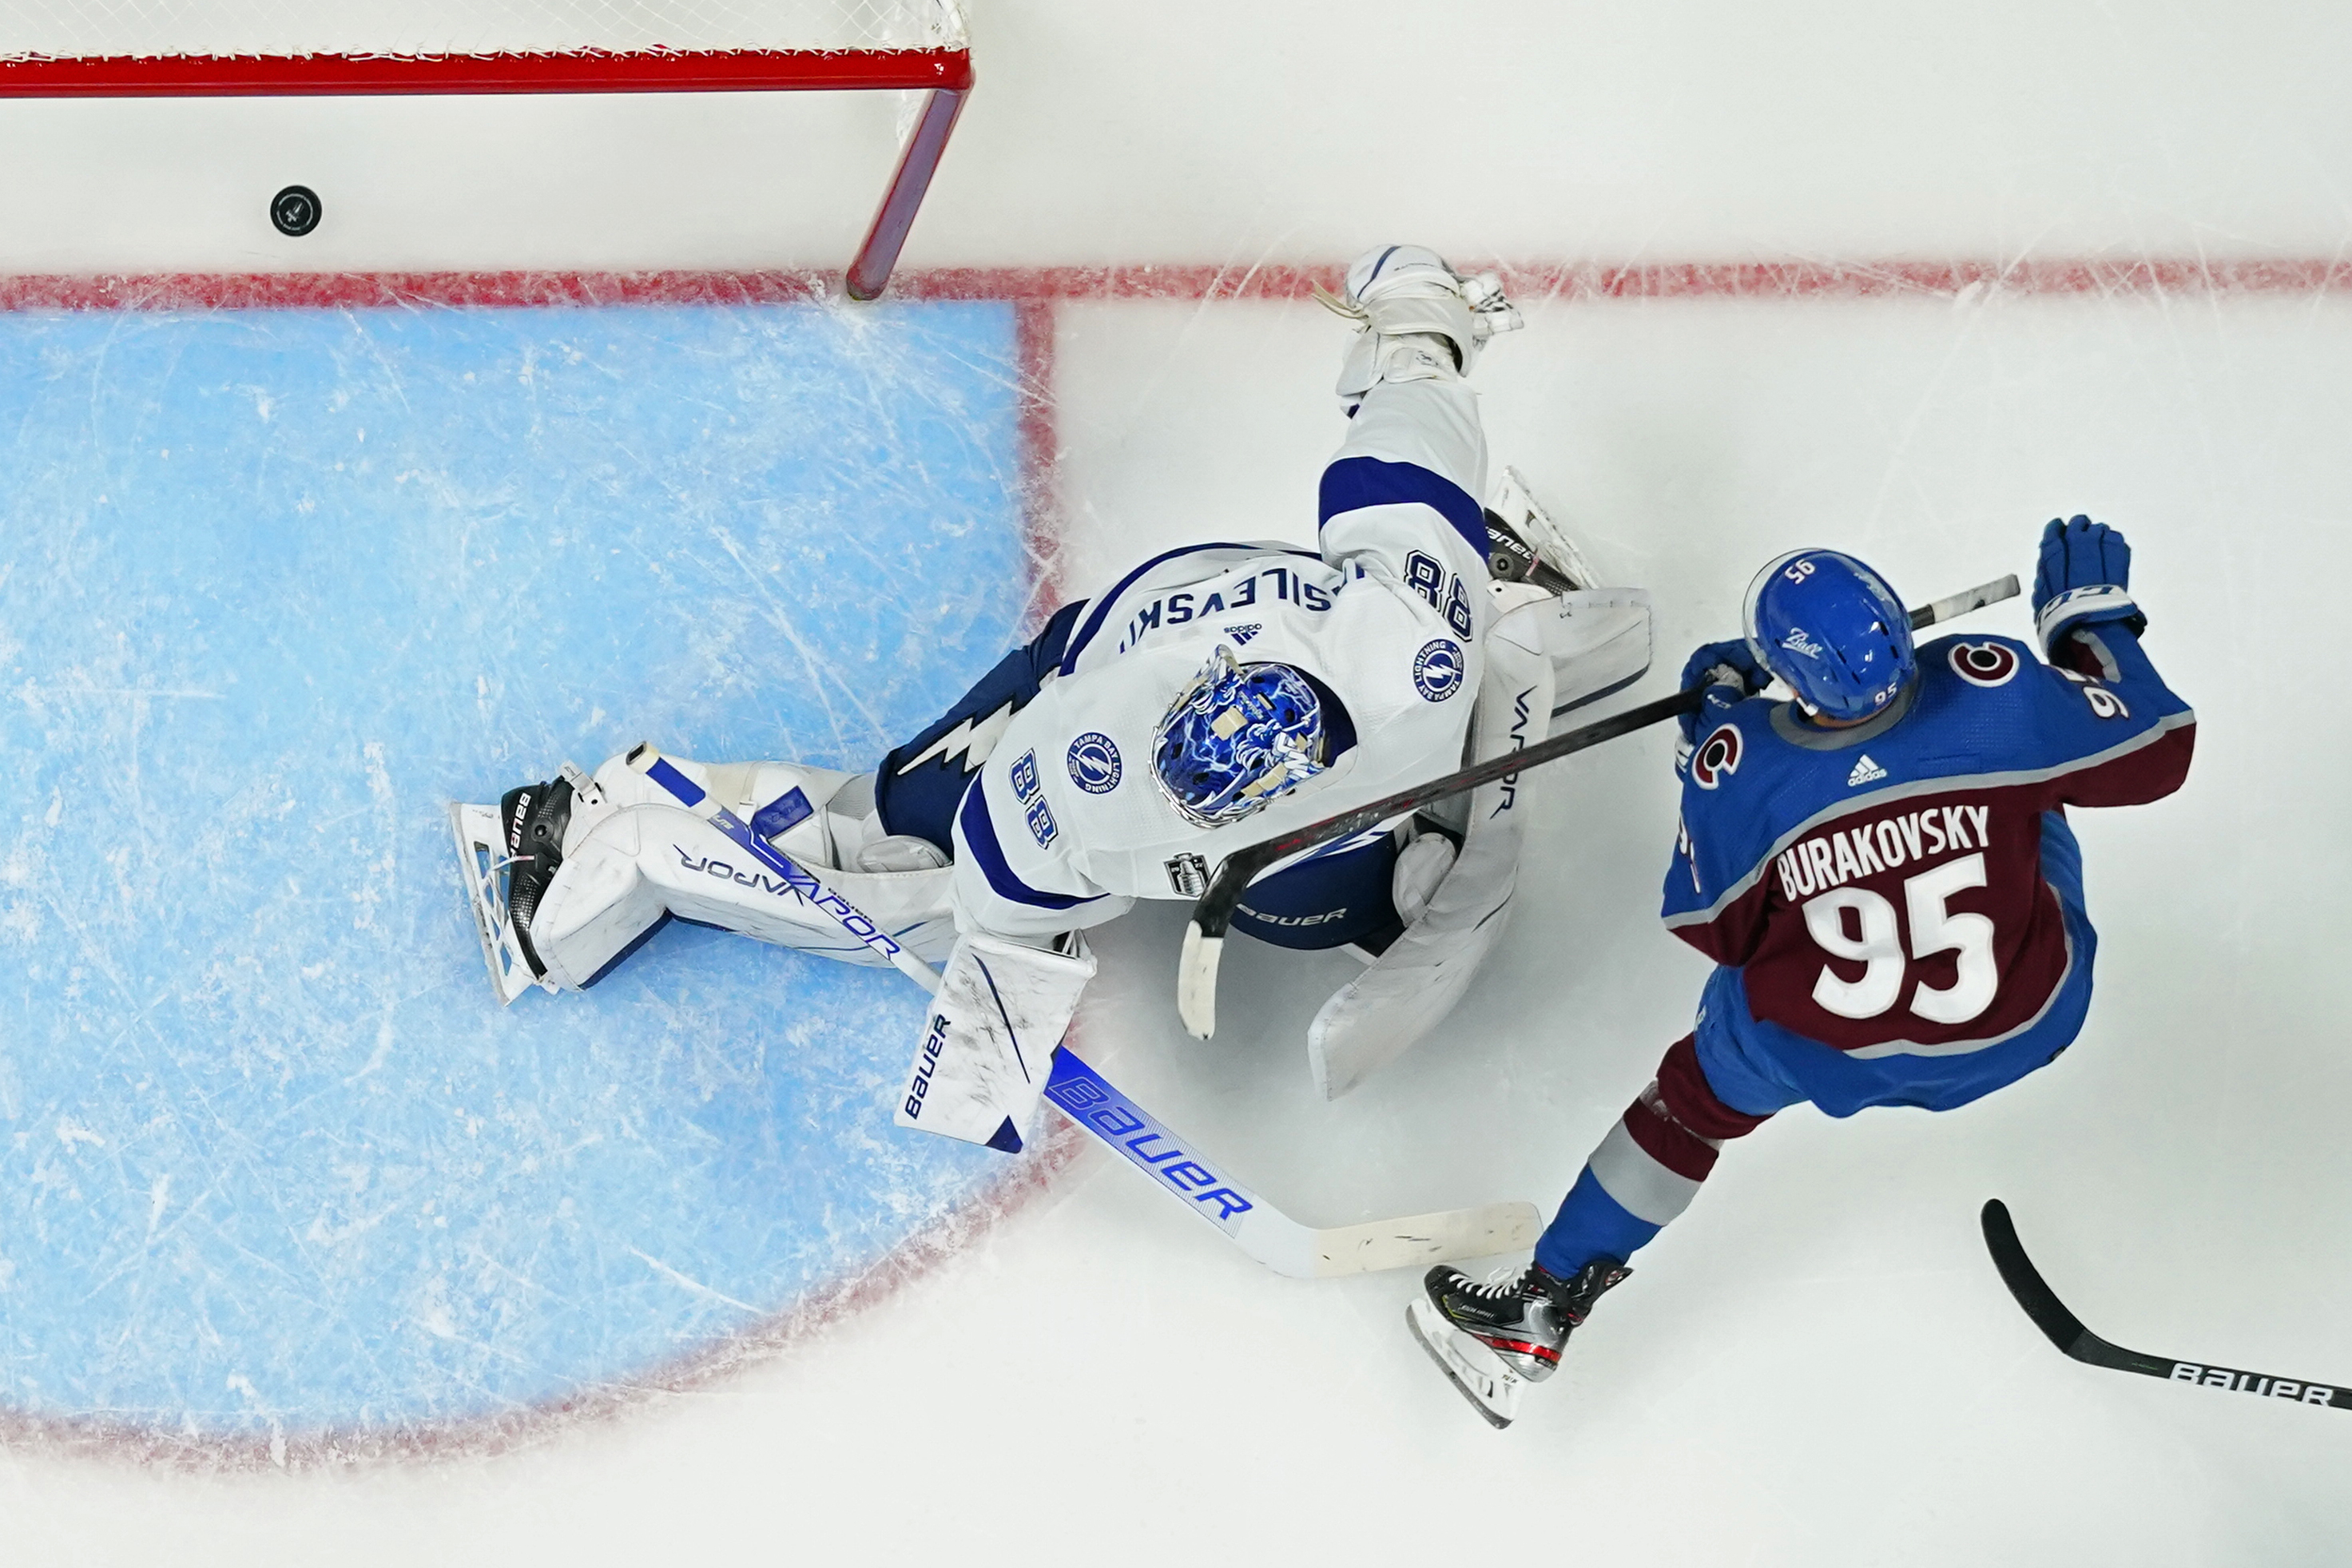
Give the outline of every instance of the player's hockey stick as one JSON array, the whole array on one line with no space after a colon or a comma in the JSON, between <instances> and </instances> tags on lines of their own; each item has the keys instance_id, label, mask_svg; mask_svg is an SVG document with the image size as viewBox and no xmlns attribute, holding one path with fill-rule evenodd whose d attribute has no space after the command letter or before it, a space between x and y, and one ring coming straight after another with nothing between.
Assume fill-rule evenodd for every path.
<instances>
[{"instance_id":1,"label":"player's hockey stick","mask_svg":"<svg viewBox=\"0 0 2352 1568\"><path fill-rule=\"evenodd\" d=\"M1997 1198L1984 1204L1980 1218L1986 1243L2003 1281L2034 1324L2066 1355L2088 1364L2200 1386L2329 1407L2352 1408L2352 1388L2275 1376L2207 1364L2169 1360L2117 1346L2090 1331L2055 1295L2022 1249L2005 1205Z\"/></svg>"},{"instance_id":2,"label":"player's hockey stick","mask_svg":"<svg viewBox=\"0 0 2352 1568\"><path fill-rule=\"evenodd\" d=\"M1244 890L1275 864L1433 803L1696 709L1706 688L1695 686L1465 768L1239 851L1223 861L1197 902L1184 934L1178 984L1178 1008L1189 1031L1204 1040L1214 1034L1216 982L1223 942ZM1912 628L1917 631L2017 595L2020 580L2012 574L1911 611Z\"/></svg>"},{"instance_id":3,"label":"player's hockey stick","mask_svg":"<svg viewBox=\"0 0 2352 1568\"><path fill-rule=\"evenodd\" d=\"M1507 1202L1323 1229L1304 1227L1216 1169L1194 1146L1157 1121L1064 1045L1056 1050L1045 1096L1060 1111L1213 1224L1255 1260L1293 1278L1313 1279L1481 1257L1531 1247L1541 1228L1541 1217L1531 1203ZM940 975L878 928L868 916L770 843L648 746L639 746L625 760L741 847L810 904L934 995L940 986Z\"/></svg>"}]
</instances>

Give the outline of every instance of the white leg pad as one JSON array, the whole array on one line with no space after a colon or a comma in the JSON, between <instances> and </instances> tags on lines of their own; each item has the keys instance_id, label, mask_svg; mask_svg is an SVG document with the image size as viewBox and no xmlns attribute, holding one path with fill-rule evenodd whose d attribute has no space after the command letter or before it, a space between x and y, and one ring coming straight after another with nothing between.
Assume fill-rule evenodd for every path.
<instances>
[{"instance_id":1,"label":"white leg pad","mask_svg":"<svg viewBox=\"0 0 2352 1568\"><path fill-rule=\"evenodd\" d=\"M1327 1098L1336 1098L1400 1055L1440 1025L1472 984L1481 964L1507 927L1522 841L1522 824L1531 806L1530 775L1499 781L1473 791L1463 850L1422 915L1370 967L1327 1000L1309 1028L1308 1058L1315 1081ZM1544 739L1553 695L1551 662L1540 646L1538 603L1500 621L1486 642L1486 669L1473 718L1474 758L1482 760Z\"/></svg>"},{"instance_id":2,"label":"white leg pad","mask_svg":"<svg viewBox=\"0 0 2352 1568\"><path fill-rule=\"evenodd\" d=\"M551 979L568 989L584 987L667 914L854 964L885 963L705 820L678 807L666 792L616 757L599 768L591 787L577 791L562 866L542 898L532 923L532 945ZM782 853L820 873L838 893L919 956L937 962L954 945L953 921L948 900L953 868L883 873L846 873L832 868L824 803L855 775L779 763L707 765L670 757L672 764L750 823L761 808L799 788L811 813L769 839Z\"/></svg>"},{"instance_id":3,"label":"white leg pad","mask_svg":"<svg viewBox=\"0 0 2352 1568\"><path fill-rule=\"evenodd\" d=\"M1526 617L1527 628L1520 638L1540 647L1552 666L1553 688L1551 713L1554 716L1628 686L1647 672L1653 658L1652 606L1646 590L1606 588L1567 592L1513 613L1512 621Z\"/></svg>"}]
</instances>

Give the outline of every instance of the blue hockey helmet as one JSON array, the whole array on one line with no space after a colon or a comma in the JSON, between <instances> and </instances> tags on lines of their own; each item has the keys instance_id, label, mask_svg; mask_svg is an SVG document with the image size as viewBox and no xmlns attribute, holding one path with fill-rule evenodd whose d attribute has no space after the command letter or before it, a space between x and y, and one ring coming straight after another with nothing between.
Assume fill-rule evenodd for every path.
<instances>
[{"instance_id":1,"label":"blue hockey helmet","mask_svg":"<svg viewBox=\"0 0 2352 1568\"><path fill-rule=\"evenodd\" d=\"M1243 821L1284 793L1324 772L1325 717L1318 691L1303 673L1287 664L1266 663L1239 665L1231 649L1220 643L1203 668L1177 697L1157 728L1154 772L1163 793L1181 815L1198 826L1213 828Z\"/></svg>"},{"instance_id":2,"label":"blue hockey helmet","mask_svg":"<svg viewBox=\"0 0 2352 1568\"><path fill-rule=\"evenodd\" d=\"M1908 614L1885 581L1864 562L1838 551L1810 548L1788 553L1768 564L1752 582L1746 599L1745 630L1752 653L1762 666L1788 685L1807 711L1843 720L1863 719L1883 709L1917 673Z\"/></svg>"}]
</instances>

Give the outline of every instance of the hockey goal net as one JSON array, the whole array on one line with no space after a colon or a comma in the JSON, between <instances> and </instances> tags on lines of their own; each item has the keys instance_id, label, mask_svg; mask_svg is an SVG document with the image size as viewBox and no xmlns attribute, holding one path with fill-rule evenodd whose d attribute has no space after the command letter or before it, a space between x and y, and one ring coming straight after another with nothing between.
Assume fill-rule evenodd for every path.
<instances>
[{"instance_id":1,"label":"hockey goal net","mask_svg":"<svg viewBox=\"0 0 2352 1568\"><path fill-rule=\"evenodd\" d=\"M974 78L961 0L0 0L0 97L138 97L857 90L921 90L926 94L869 232L847 271L848 292L859 299L880 294Z\"/></svg>"}]
</instances>

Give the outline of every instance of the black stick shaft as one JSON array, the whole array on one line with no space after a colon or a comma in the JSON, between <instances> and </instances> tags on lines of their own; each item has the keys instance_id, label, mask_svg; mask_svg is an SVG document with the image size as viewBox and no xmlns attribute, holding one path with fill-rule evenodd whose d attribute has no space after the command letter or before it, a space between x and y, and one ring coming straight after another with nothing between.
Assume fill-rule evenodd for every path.
<instances>
[{"instance_id":1,"label":"black stick shaft","mask_svg":"<svg viewBox=\"0 0 2352 1568\"><path fill-rule=\"evenodd\" d=\"M2092 1332L2060 1301L2023 1249L2005 1205L1999 1198L1987 1201L1979 1218L1988 1249L2005 1284L2036 1326L2066 1355L2089 1364L2218 1390L2334 1408L2352 1408L2352 1387L2278 1376L2210 1364L2168 1359L2117 1346Z\"/></svg>"}]
</instances>

